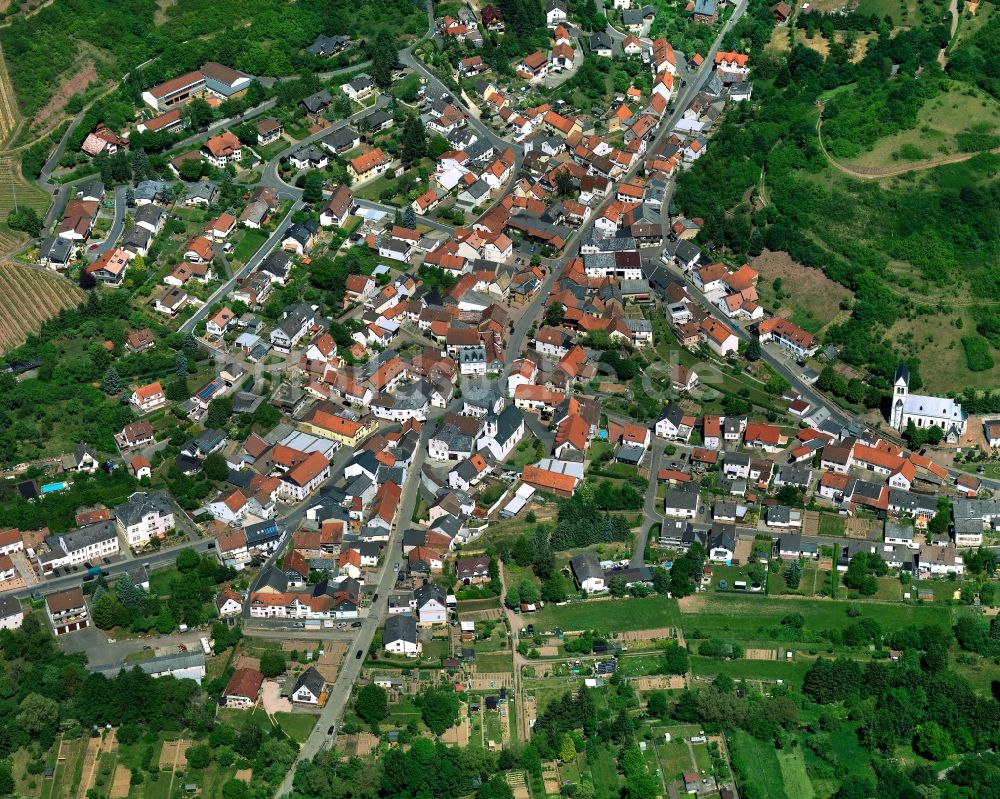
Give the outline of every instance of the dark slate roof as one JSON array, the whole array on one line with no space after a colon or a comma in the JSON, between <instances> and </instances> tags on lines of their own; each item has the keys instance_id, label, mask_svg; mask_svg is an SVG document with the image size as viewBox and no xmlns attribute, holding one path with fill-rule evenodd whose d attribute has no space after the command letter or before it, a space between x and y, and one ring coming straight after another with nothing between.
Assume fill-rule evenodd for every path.
<instances>
[{"instance_id":1,"label":"dark slate roof","mask_svg":"<svg viewBox=\"0 0 1000 799\"><path fill-rule=\"evenodd\" d=\"M383 643L386 644L399 640L415 644L417 639L416 620L413 615L407 613L405 614L395 614L388 616L384 625L383 638Z\"/></svg>"},{"instance_id":2,"label":"dark slate roof","mask_svg":"<svg viewBox=\"0 0 1000 799\"><path fill-rule=\"evenodd\" d=\"M303 686L307 688L312 694L318 698L321 694L325 687L326 682L324 678L314 667L310 666L299 676L294 685L292 692L293 694L299 690Z\"/></svg>"}]
</instances>

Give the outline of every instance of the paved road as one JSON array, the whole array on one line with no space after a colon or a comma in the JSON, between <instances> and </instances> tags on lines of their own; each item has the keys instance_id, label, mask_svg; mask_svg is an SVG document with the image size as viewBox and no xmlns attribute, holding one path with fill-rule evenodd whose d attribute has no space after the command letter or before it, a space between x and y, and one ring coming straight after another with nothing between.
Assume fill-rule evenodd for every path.
<instances>
[{"instance_id":1,"label":"paved road","mask_svg":"<svg viewBox=\"0 0 1000 799\"><path fill-rule=\"evenodd\" d=\"M311 144L346 126L353 124L376 109L385 107L389 105L389 99L384 95L379 95L372 107L363 109L343 120L307 136L291 145L269 161L264 169L260 185L272 186L280 189L284 192L297 196L301 196L301 189L287 183L280 176L278 167L287 157L300 148L306 145Z\"/></svg>"},{"instance_id":2,"label":"paved road","mask_svg":"<svg viewBox=\"0 0 1000 799\"><path fill-rule=\"evenodd\" d=\"M294 213L303 207L303 201L299 197L293 203L283 220L278 225L276 229L259 249L235 275L219 287L191 317L181 325L180 332L187 333L193 332L198 322L207 315L215 303L227 295L240 280L254 270L271 251L283 238L287 225Z\"/></svg>"},{"instance_id":3,"label":"paved road","mask_svg":"<svg viewBox=\"0 0 1000 799\"><path fill-rule=\"evenodd\" d=\"M124 184L114 188L115 207L113 223L105 239L92 251L88 251L88 260L93 261L99 255L114 249L117 245L118 240L123 232L127 210L126 201L127 188Z\"/></svg>"},{"instance_id":4,"label":"paved road","mask_svg":"<svg viewBox=\"0 0 1000 799\"><path fill-rule=\"evenodd\" d=\"M348 653L316 725L298 753L298 761L311 758L324 747L331 745L332 739L326 732L341 721L354 685L359 676L369 647L387 609L387 600L396 578L397 570L393 567L402 563L401 531L408 527L415 507L421 471L426 454L426 446L431 425L425 424L422 430L419 444L404 485L395 524L385 551L387 555L377 587L377 600L373 601L369 613L357 635L356 644ZM280 796L291 792L294 769L291 769L275 794Z\"/></svg>"},{"instance_id":5,"label":"paved road","mask_svg":"<svg viewBox=\"0 0 1000 799\"><path fill-rule=\"evenodd\" d=\"M173 563L179 551L183 549L191 548L198 552L207 552L211 542L208 538L194 542L187 542L142 555L114 562L102 567L112 578L126 571L138 562L148 564L151 570L169 565ZM29 597L36 591L46 594L80 585L85 572L82 567L79 572L56 578L46 579L37 584L12 591L9 594L23 599Z\"/></svg>"},{"instance_id":6,"label":"paved road","mask_svg":"<svg viewBox=\"0 0 1000 799\"><path fill-rule=\"evenodd\" d=\"M634 552L629 565L636 568L645 564L645 551L650 527L655 524L662 524L665 518L658 506L657 493L659 463L666 445L665 441L654 436L651 451L648 456L649 482L645 496L644 509L644 522L637 538Z\"/></svg>"}]
</instances>

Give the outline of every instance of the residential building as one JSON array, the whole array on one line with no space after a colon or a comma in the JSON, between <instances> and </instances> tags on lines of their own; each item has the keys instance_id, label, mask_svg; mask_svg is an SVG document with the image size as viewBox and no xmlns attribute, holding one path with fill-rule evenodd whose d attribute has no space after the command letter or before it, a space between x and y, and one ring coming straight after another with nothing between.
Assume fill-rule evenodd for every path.
<instances>
[{"instance_id":1,"label":"residential building","mask_svg":"<svg viewBox=\"0 0 1000 799\"><path fill-rule=\"evenodd\" d=\"M250 709L255 706L264 678L261 672L252 668L238 668L232 675L222 695L223 705L228 708L241 709Z\"/></svg>"},{"instance_id":2,"label":"residential building","mask_svg":"<svg viewBox=\"0 0 1000 799\"><path fill-rule=\"evenodd\" d=\"M408 657L418 657L422 650L422 645L417 638L417 620L411 613L398 613L389 615L386 620L383 631L383 647L387 652Z\"/></svg>"},{"instance_id":3,"label":"residential building","mask_svg":"<svg viewBox=\"0 0 1000 799\"><path fill-rule=\"evenodd\" d=\"M45 600L48 617L56 636L87 628L89 624L89 614L81 587L74 587L46 595Z\"/></svg>"},{"instance_id":4,"label":"residential building","mask_svg":"<svg viewBox=\"0 0 1000 799\"><path fill-rule=\"evenodd\" d=\"M175 527L175 521L173 507L167 494L161 490L153 493L137 492L132 494L126 502L114 507L117 528L125 538L129 546L134 549L148 545L152 539L164 539L169 531Z\"/></svg>"},{"instance_id":5,"label":"residential building","mask_svg":"<svg viewBox=\"0 0 1000 799\"><path fill-rule=\"evenodd\" d=\"M577 585L580 590L589 593L604 591L606 587L604 572L596 555L592 552L584 552L576 555L570 560L570 566Z\"/></svg>"}]
</instances>

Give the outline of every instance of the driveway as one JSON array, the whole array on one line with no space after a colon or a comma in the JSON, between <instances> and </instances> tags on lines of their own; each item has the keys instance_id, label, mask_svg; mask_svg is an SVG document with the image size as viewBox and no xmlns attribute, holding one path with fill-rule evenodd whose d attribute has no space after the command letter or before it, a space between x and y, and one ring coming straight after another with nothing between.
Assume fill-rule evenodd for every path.
<instances>
[{"instance_id":1,"label":"driveway","mask_svg":"<svg viewBox=\"0 0 1000 799\"><path fill-rule=\"evenodd\" d=\"M291 712L293 708L292 704L288 699L281 696L281 687L276 680L267 680L262 684L261 698L261 702L264 709L268 715L272 715L277 712Z\"/></svg>"}]
</instances>

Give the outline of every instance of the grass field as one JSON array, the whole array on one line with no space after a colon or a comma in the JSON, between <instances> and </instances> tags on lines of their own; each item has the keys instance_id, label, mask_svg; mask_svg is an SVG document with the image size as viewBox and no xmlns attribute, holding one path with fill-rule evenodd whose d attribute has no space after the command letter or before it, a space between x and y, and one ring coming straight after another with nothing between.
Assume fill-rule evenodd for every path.
<instances>
[{"instance_id":1,"label":"grass field","mask_svg":"<svg viewBox=\"0 0 1000 799\"><path fill-rule=\"evenodd\" d=\"M806 771L805 761L801 749L785 749L776 752L786 794L795 799L812 799L814 791Z\"/></svg>"},{"instance_id":2,"label":"grass field","mask_svg":"<svg viewBox=\"0 0 1000 799\"><path fill-rule=\"evenodd\" d=\"M918 122L914 128L878 140L872 149L853 158L840 160L845 166L877 169L888 168L910 163L914 165L961 152L955 134L980 130L986 133L995 133L1000 127L1000 104L988 95L963 84L956 84L952 88L924 104L918 113Z\"/></svg>"},{"instance_id":3,"label":"grass field","mask_svg":"<svg viewBox=\"0 0 1000 799\"><path fill-rule=\"evenodd\" d=\"M761 790L761 794L769 799L800 799L800 795L786 793L783 774L773 745L759 741L741 729L728 736L729 744L734 760L741 762L753 781Z\"/></svg>"},{"instance_id":4,"label":"grass field","mask_svg":"<svg viewBox=\"0 0 1000 799\"><path fill-rule=\"evenodd\" d=\"M511 653L499 653L477 654L475 662L478 670L482 672L508 672L513 670L513 662Z\"/></svg>"},{"instance_id":5,"label":"grass field","mask_svg":"<svg viewBox=\"0 0 1000 799\"><path fill-rule=\"evenodd\" d=\"M916 354L919 358L926 388L930 393L937 394L967 386L983 389L992 388L1000 384L1000 359L994 358L996 362L993 368L975 372L970 371L963 356L960 341L961 336L975 329L976 321L967 307L955 307L955 313L947 316L935 314L898 321L889 332L890 337L904 345L904 352ZM958 329L952 324L955 318L962 320L962 328ZM897 263L896 267L905 270L912 270L908 265L904 266ZM959 297L962 293L960 284L949 287L960 291Z\"/></svg>"},{"instance_id":6,"label":"grass field","mask_svg":"<svg viewBox=\"0 0 1000 799\"><path fill-rule=\"evenodd\" d=\"M700 595L685 606L682 615L683 627L688 634L695 630L706 636L730 637L734 634L742 640L751 639L755 636L769 637L768 629L780 624L781 617L794 612L805 616L805 630L842 629L855 621L846 613L852 605L861 610L862 616L878 621L884 629L893 629L914 623L947 626L950 622L950 609L942 605L908 605L858 601L798 600L793 602L756 595L738 595L726 593Z\"/></svg>"},{"instance_id":7,"label":"grass field","mask_svg":"<svg viewBox=\"0 0 1000 799\"><path fill-rule=\"evenodd\" d=\"M783 315L790 310L790 321L814 333L818 332L838 316L840 303L851 297L848 290L827 277L819 270L803 266L792 260L788 254L783 252L771 252L766 250L751 261L751 266L760 273L759 290L763 302L777 313ZM780 280L781 298L775 288L774 280Z\"/></svg>"},{"instance_id":8,"label":"grass field","mask_svg":"<svg viewBox=\"0 0 1000 799\"><path fill-rule=\"evenodd\" d=\"M598 751L598 756L592 759L587 757L587 764L590 770L598 799L610 799L619 795L619 779L612 753L606 747L600 747Z\"/></svg>"},{"instance_id":9,"label":"grass field","mask_svg":"<svg viewBox=\"0 0 1000 799\"><path fill-rule=\"evenodd\" d=\"M735 680L741 679L771 681L781 680L801 688L805 675L811 664L811 660L800 659L789 663L777 660L725 660L691 655L691 672L698 676L713 677L723 673ZM697 643L689 641L689 645Z\"/></svg>"},{"instance_id":10,"label":"grass field","mask_svg":"<svg viewBox=\"0 0 1000 799\"><path fill-rule=\"evenodd\" d=\"M828 537L846 536L846 519L838 515L827 513L821 513L819 517L819 535Z\"/></svg>"},{"instance_id":11,"label":"grass field","mask_svg":"<svg viewBox=\"0 0 1000 799\"><path fill-rule=\"evenodd\" d=\"M640 599L576 602L562 606L549 605L529 618L534 624L536 629L553 629L558 626L567 631L595 630L604 631L616 631L637 630L679 625L681 618L675 601L658 595Z\"/></svg>"}]
</instances>

